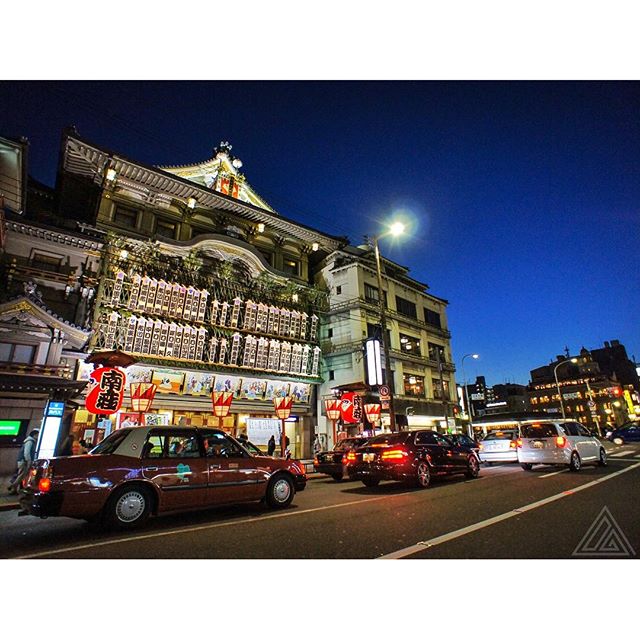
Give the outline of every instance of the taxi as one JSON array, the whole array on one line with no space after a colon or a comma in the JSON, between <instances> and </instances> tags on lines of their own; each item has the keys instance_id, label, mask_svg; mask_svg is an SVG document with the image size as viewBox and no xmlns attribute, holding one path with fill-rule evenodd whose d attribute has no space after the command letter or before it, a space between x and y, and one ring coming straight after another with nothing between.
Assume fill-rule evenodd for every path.
<instances>
[{"instance_id":1,"label":"taxi","mask_svg":"<svg viewBox=\"0 0 640 640\"><path fill-rule=\"evenodd\" d=\"M36 460L23 484L20 500L21 510L19 515L32 515L44 518L58 516L84 519L115 528L127 529L142 525L149 516L243 502L263 501L271 508L284 508L290 504L296 492L305 489L307 479L304 466L300 461L254 455L235 439L218 429L178 427L149 427L123 428L115 431L88 454Z\"/></svg>"}]
</instances>

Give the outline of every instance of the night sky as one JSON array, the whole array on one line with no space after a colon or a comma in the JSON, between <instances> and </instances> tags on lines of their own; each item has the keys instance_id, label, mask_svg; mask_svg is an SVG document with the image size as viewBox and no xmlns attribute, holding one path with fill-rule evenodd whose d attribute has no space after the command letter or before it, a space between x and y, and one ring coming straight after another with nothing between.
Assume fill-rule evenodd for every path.
<instances>
[{"instance_id":1,"label":"night sky","mask_svg":"<svg viewBox=\"0 0 640 640\"><path fill-rule=\"evenodd\" d=\"M26 136L30 141L30 174L53 187L62 127L74 123L83 138L149 165L185 164L208 159L221 139L231 142L250 184L281 214L360 245L364 235L383 231L383 223L399 211L412 222L411 234L394 246L383 240L383 254L410 268L412 277L429 285L430 292L449 301L448 315L458 382L464 379L459 365L464 354L478 352L481 360L465 360L466 376L486 375L489 385L509 381L527 384L530 370L547 363L567 347L572 351L601 347L604 340L618 339L640 360L640 252L638 248L640 215L640 82L217 82L0 82L0 136Z\"/></svg>"}]
</instances>

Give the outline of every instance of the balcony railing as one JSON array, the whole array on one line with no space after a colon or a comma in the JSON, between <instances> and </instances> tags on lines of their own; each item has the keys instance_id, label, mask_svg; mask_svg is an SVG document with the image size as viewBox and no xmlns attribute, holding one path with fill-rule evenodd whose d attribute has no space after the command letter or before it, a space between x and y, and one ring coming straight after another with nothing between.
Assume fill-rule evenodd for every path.
<instances>
[{"instance_id":1,"label":"balcony railing","mask_svg":"<svg viewBox=\"0 0 640 640\"><path fill-rule=\"evenodd\" d=\"M42 365L27 363L4 362L0 362L0 373L6 373L18 375L27 375L50 376L71 379L72 375L70 366L62 366Z\"/></svg>"}]
</instances>

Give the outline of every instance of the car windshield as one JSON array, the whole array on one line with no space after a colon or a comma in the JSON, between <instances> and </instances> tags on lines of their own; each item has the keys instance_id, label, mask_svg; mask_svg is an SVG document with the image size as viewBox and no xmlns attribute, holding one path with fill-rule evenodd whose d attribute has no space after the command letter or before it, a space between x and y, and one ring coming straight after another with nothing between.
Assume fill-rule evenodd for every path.
<instances>
[{"instance_id":1,"label":"car windshield","mask_svg":"<svg viewBox=\"0 0 640 640\"><path fill-rule=\"evenodd\" d=\"M369 446L384 446L400 444L404 443L406 441L407 435L406 433L396 433L392 434L385 434L374 437L368 440L366 444Z\"/></svg>"},{"instance_id":2,"label":"car windshield","mask_svg":"<svg viewBox=\"0 0 640 640\"><path fill-rule=\"evenodd\" d=\"M523 436L526 438L535 438L556 437L558 433L554 424L548 423L543 424L538 424L528 425L523 427Z\"/></svg>"},{"instance_id":3,"label":"car windshield","mask_svg":"<svg viewBox=\"0 0 640 640\"><path fill-rule=\"evenodd\" d=\"M351 439L347 438L337 442L334 448L334 451L344 451L350 449L350 448L364 445L366 443L366 439Z\"/></svg>"},{"instance_id":4,"label":"car windshield","mask_svg":"<svg viewBox=\"0 0 640 640\"><path fill-rule=\"evenodd\" d=\"M255 445L249 441L238 441L247 451L253 455L261 456L266 455Z\"/></svg>"},{"instance_id":5,"label":"car windshield","mask_svg":"<svg viewBox=\"0 0 640 640\"><path fill-rule=\"evenodd\" d=\"M510 440L514 439L515 435L515 431L492 431L485 436L484 440Z\"/></svg>"},{"instance_id":6,"label":"car windshield","mask_svg":"<svg viewBox=\"0 0 640 640\"><path fill-rule=\"evenodd\" d=\"M116 431L112 433L89 452L92 454L112 454L129 434L130 430L125 428Z\"/></svg>"}]
</instances>

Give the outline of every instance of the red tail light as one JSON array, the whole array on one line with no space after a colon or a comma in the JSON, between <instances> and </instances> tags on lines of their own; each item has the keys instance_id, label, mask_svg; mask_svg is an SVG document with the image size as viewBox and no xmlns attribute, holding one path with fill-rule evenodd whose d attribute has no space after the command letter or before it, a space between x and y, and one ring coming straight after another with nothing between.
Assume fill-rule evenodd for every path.
<instances>
[{"instance_id":1,"label":"red tail light","mask_svg":"<svg viewBox=\"0 0 640 640\"><path fill-rule=\"evenodd\" d=\"M517 445L517 441L513 441L512 439L509 444L510 448L515 448L519 445Z\"/></svg>"},{"instance_id":2,"label":"red tail light","mask_svg":"<svg viewBox=\"0 0 640 640\"><path fill-rule=\"evenodd\" d=\"M381 452L381 460L386 461L403 461L409 456L408 452L404 449L399 449L391 449Z\"/></svg>"},{"instance_id":3,"label":"red tail light","mask_svg":"<svg viewBox=\"0 0 640 640\"><path fill-rule=\"evenodd\" d=\"M348 464L356 461L356 456L355 452L351 451L349 452L343 456L343 463Z\"/></svg>"},{"instance_id":4,"label":"red tail light","mask_svg":"<svg viewBox=\"0 0 640 640\"><path fill-rule=\"evenodd\" d=\"M43 493L46 492L50 491L51 485L51 480L52 479L44 477L46 478L41 478L38 483L38 490Z\"/></svg>"},{"instance_id":5,"label":"red tail light","mask_svg":"<svg viewBox=\"0 0 640 640\"><path fill-rule=\"evenodd\" d=\"M480 450L484 450L482 449L484 448L482 443L479 443L478 445L478 449Z\"/></svg>"},{"instance_id":6,"label":"red tail light","mask_svg":"<svg viewBox=\"0 0 640 640\"><path fill-rule=\"evenodd\" d=\"M518 438L516 441L516 447L518 448L522 448L523 444L523 442L521 438Z\"/></svg>"},{"instance_id":7,"label":"red tail light","mask_svg":"<svg viewBox=\"0 0 640 640\"><path fill-rule=\"evenodd\" d=\"M563 448L565 445L567 441L567 439L563 436L559 436L557 437L556 438L556 446L559 448Z\"/></svg>"}]
</instances>

